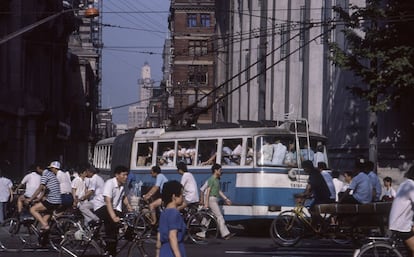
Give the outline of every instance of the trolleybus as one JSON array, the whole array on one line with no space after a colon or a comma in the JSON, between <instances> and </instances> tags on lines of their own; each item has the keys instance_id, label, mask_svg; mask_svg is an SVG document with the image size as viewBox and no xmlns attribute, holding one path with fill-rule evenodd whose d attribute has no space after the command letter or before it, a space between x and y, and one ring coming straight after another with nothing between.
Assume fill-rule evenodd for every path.
<instances>
[{"instance_id":1,"label":"trolleybus","mask_svg":"<svg viewBox=\"0 0 414 257\"><path fill-rule=\"evenodd\" d=\"M301 168L301 162L307 159L327 162L327 156L325 147L326 139L322 134L309 132L307 120L286 120L270 127L259 126L249 127L240 127L212 129L200 129L173 131L163 128L152 128L140 129L112 138L101 140L95 145L93 164L106 175L116 166L121 164L130 167L129 184L139 183L146 187L152 186L156 180L149 175L151 166L158 165L169 180L174 179L180 181L181 177L177 172L176 163L185 162L190 170L194 175L200 188L211 175L211 164L216 163L222 164L221 189L232 201L232 206L223 205L224 218L229 221L259 219L272 219L283 210L291 209L295 204L293 197L294 193L302 192L306 186L308 177Z\"/></svg>"}]
</instances>

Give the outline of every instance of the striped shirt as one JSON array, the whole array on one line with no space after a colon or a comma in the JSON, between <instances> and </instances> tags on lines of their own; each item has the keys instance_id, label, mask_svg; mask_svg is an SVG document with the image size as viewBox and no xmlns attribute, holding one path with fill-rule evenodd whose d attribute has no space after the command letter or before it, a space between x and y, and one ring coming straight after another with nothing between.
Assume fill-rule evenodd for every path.
<instances>
[{"instance_id":1,"label":"striped shirt","mask_svg":"<svg viewBox=\"0 0 414 257\"><path fill-rule=\"evenodd\" d=\"M48 170L45 170L42 175L41 180L41 184L46 186L47 190L47 197L46 199L49 203L54 204L61 204L61 197L60 184L56 177L54 173Z\"/></svg>"}]
</instances>

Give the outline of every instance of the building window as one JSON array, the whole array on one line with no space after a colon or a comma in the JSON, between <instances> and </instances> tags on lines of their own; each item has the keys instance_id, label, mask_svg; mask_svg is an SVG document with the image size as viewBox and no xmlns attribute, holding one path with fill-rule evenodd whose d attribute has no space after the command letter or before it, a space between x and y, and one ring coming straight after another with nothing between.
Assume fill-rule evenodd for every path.
<instances>
[{"instance_id":1,"label":"building window","mask_svg":"<svg viewBox=\"0 0 414 257\"><path fill-rule=\"evenodd\" d=\"M201 27L210 27L210 14L201 14L200 17Z\"/></svg>"},{"instance_id":2,"label":"building window","mask_svg":"<svg viewBox=\"0 0 414 257\"><path fill-rule=\"evenodd\" d=\"M207 41L197 40L190 40L189 43L189 56L200 56L207 55L207 45L208 45Z\"/></svg>"},{"instance_id":3,"label":"building window","mask_svg":"<svg viewBox=\"0 0 414 257\"><path fill-rule=\"evenodd\" d=\"M190 65L188 68L188 80L189 84L192 84L197 86L201 84L206 84L207 82L208 71L207 70L207 66L203 65Z\"/></svg>"},{"instance_id":4,"label":"building window","mask_svg":"<svg viewBox=\"0 0 414 257\"><path fill-rule=\"evenodd\" d=\"M187 26L190 27L196 27L197 25L197 15L195 14L187 14Z\"/></svg>"}]
</instances>

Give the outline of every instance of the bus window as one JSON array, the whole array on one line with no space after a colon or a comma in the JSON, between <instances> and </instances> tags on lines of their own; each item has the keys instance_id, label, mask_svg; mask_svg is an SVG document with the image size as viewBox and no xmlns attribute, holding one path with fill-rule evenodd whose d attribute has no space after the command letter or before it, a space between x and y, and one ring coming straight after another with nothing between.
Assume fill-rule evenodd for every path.
<instances>
[{"instance_id":1,"label":"bus window","mask_svg":"<svg viewBox=\"0 0 414 257\"><path fill-rule=\"evenodd\" d=\"M233 166L240 165L240 163L242 152L242 140L243 139L240 138L236 139L223 139L223 143L221 160L221 164L224 165L228 165Z\"/></svg>"},{"instance_id":2,"label":"bus window","mask_svg":"<svg viewBox=\"0 0 414 257\"><path fill-rule=\"evenodd\" d=\"M157 157L157 162L159 166L174 166L174 152L175 154L174 150L175 146L174 142L158 142Z\"/></svg>"},{"instance_id":3,"label":"bus window","mask_svg":"<svg viewBox=\"0 0 414 257\"><path fill-rule=\"evenodd\" d=\"M195 158L196 150L195 145L196 147L196 141L194 140L192 141L179 141L177 147L177 162L183 161L184 162L188 165L195 165Z\"/></svg>"},{"instance_id":4,"label":"bus window","mask_svg":"<svg viewBox=\"0 0 414 257\"><path fill-rule=\"evenodd\" d=\"M256 143L257 155L258 161L257 159L258 165L281 166L297 166L296 153L294 148L295 142L293 137L279 136L263 136L257 138Z\"/></svg>"},{"instance_id":5,"label":"bus window","mask_svg":"<svg viewBox=\"0 0 414 257\"><path fill-rule=\"evenodd\" d=\"M284 161L284 165L292 167L297 167L298 162L297 161L297 155L295 143L294 141L289 141L288 144L288 148Z\"/></svg>"},{"instance_id":6,"label":"bus window","mask_svg":"<svg viewBox=\"0 0 414 257\"><path fill-rule=\"evenodd\" d=\"M197 155L198 153L198 165L211 165L215 163L216 163L217 144L217 140L200 140L199 142Z\"/></svg>"},{"instance_id":7,"label":"bus window","mask_svg":"<svg viewBox=\"0 0 414 257\"><path fill-rule=\"evenodd\" d=\"M259 165L271 165L272 163L273 150L273 146L271 144L271 138L269 137L258 137L256 142L257 156L257 161Z\"/></svg>"},{"instance_id":8,"label":"bus window","mask_svg":"<svg viewBox=\"0 0 414 257\"><path fill-rule=\"evenodd\" d=\"M300 150L300 154L301 162L305 161L306 160L311 160L313 163L314 157L314 152L312 146L312 144L309 146L306 138L300 138L299 141Z\"/></svg>"},{"instance_id":9,"label":"bus window","mask_svg":"<svg viewBox=\"0 0 414 257\"><path fill-rule=\"evenodd\" d=\"M247 141L246 154L245 165L252 165L253 163L253 158L254 154L253 147L252 138L248 138Z\"/></svg>"},{"instance_id":10,"label":"bus window","mask_svg":"<svg viewBox=\"0 0 414 257\"><path fill-rule=\"evenodd\" d=\"M154 143L138 143L137 152L137 159L136 157L137 162L136 165L139 166L148 166L152 164L153 144Z\"/></svg>"}]
</instances>

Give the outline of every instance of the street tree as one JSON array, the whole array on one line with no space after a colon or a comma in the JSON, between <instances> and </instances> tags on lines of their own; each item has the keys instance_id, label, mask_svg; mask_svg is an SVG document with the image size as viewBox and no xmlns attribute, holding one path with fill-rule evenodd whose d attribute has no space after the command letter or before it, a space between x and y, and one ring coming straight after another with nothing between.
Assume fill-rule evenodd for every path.
<instances>
[{"instance_id":1,"label":"street tree","mask_svg":"<svg viewBox=\"0 0 414 257\"><path fill-rule=\"evenodd\" d=\"M411 35L414 25L414 4L412 0L394 0L390 1L368 0L365 6L350 5L349 7L334 7L334 11L339 15L338 25L343 25L343 31L346 40L345 47L335 43L330 44L332 62L344 70L352 71L359 78L362 83L350 85L345 85L351 93L367 102L369 114L369 158L376 163L378 147L377 134L378 129L377 118L379 112L384 112L394 107L405 93L414 87L414 49Z\"/></svg>"}]
</instances>

